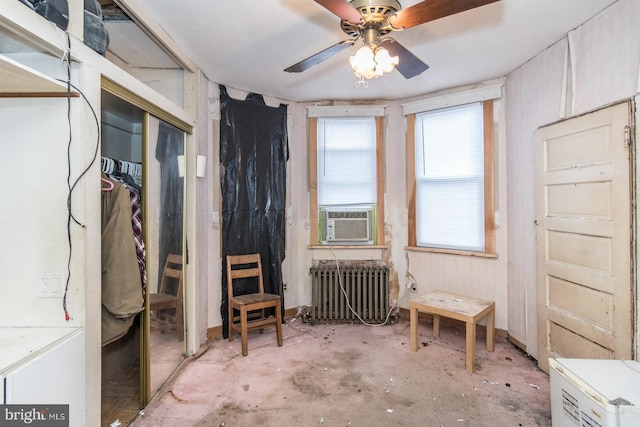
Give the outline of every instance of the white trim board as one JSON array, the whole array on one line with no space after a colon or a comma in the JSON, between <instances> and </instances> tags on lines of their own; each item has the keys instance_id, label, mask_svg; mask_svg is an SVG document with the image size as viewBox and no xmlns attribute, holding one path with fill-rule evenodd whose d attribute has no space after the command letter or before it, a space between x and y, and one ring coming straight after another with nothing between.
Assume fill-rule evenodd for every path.
<instances>
[{"instance_id":1,"label":"white trim board","mask_svg":"<svg viewBox=\"0 0 640 427\"><path fill-rule=\"evenodd\" d=\"M360 117L385 116L385 105L376 105L358 106L346 105L344 106L313 106L307 107L307 117Z\"/></svg>"},{"instance_id":2,"label":"white trim board","mask_svg":"<svg viewBox=\"0 0 640 427\"><path fill-rule=\"evenodd\" d=\"M482 87L445 95L441 95L404 104L402 104L403 110L403 115L413 114L466 104L488 100L501 98L503 83Z\"/></svg>"}]
</instances>

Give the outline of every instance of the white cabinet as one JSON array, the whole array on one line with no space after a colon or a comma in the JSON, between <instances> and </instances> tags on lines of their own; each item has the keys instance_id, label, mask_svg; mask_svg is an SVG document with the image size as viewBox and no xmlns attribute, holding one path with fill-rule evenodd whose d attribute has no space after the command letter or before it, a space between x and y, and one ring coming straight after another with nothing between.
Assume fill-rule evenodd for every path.
<instances>
[{"instance_id":1,"label":"white cabinet","mask_svg":"<svg viewBox=\"0 0 640 427\"><path fill-rule=\"evenodd\" d=\"M0 360L0 378L4 377L3 402L7 404L68 404L70 426L84 427L86 418L85 383L86 374L85 345L85 334L81 329L63 328L1 328L0 333L0 343L7 344Z\"/></svg>"}]
</instances>

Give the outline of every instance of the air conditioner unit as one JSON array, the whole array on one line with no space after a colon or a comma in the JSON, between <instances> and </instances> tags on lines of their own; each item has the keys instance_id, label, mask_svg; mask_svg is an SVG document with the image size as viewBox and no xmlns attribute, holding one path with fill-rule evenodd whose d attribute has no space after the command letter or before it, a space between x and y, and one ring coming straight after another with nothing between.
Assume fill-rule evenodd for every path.
<instances>
[{"instance_id":1,"label":"air conditioner unit","mask_svg":"<svg viewBox=\"0 0 640 427\"><path fill-rule=\"evenodd\" d=\"M373 216L373 207L365 208L322 208L322 241L324 244L335 243L346 244L344 243L373 244L373 232L372 228Z\"/></svg>"}]
</instances>

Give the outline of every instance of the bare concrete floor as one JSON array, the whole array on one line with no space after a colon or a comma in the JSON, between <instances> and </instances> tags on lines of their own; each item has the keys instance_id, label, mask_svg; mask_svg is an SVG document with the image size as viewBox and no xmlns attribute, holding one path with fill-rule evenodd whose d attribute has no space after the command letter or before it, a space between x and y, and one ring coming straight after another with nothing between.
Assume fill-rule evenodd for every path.
<instances>
[{"instance_id":1,"label":"bare concrete floor","mask_svg":"<svg viewBox=\"0 0 640 427\"><path fill-rule=\"evenodd\" d=\"M158 426L322 426L551 426L548 376L503 337L497 336L495 352L486 352L484 332L479 330L475 373L469 374L465 369L465 333L463 324L442 324L440 338L433 338L431 321L420 318L420 350L411 353L409 346L409 321L401 318L394 325L371 327L359 324L305 324L298 318L291 318L283 325L284 345L277 348L274 328L267 329L263 335L250 333L248 357L242 357L239 336L233 342L214 340L204 354L187 362L176 376L165 385L133 424L137 427Z\"/></svg>"}]
</instances>

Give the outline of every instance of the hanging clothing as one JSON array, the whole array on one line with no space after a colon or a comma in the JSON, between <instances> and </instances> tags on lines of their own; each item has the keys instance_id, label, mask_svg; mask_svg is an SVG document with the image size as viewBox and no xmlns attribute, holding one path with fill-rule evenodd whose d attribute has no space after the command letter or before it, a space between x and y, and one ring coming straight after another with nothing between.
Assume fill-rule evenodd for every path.
<instances>
[{"instance_id":1,"label":"hanging clothing","mask_svg":"<svg viewBox=\"0 0 640 427\"><path fill-rule=\"evenodd\" d=\"M102 211L102 340L103 345L116 340L126 334L133 322L136 314L143 310L143 299L141 278L132 226L132 216L131 201L129 193L123 184L114 181L114 188L110 191L101 191Z\"/></svg>"},{"instance_id":2,"label":"hanging clothing","mask_svg":"<svg viewBox=\"0 0 640 427\"><path fill-rule=\"evenodd\" d=\"M101 164L103 175L103 179L122 183L128 192L130 197L132 213L132 225L139 269L140 269L142 291L144 296L146 290L146 257L142 229L142 222L141 213L142 199L141 195L142 189L142 164L113 159L106 157L101 157Z\"/></svg>"},{"instance_id":3,"label":"hanging clothing","mask_svg":"<svg viewBox=\"0 0 640 427\"><path fill-rule=\"evenodd\" d=\"M146 259L145 249L142 231L142 222L140 197L138 192L126 185L125 187L129 193L132 213L132 228L136 250L136 254L141 278L141 285L143 296L146 292Z\"/></svg>"}]
</instances>

